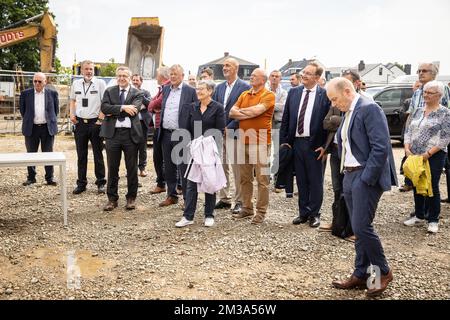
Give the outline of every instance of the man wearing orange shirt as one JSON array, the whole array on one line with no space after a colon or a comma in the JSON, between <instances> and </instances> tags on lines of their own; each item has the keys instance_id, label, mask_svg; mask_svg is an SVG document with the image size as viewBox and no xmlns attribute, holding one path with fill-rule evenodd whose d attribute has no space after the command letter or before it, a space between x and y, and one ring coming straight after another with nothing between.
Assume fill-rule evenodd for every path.
<instances>
[{"instance_id":1,"label":"man wearing orange shirt","mask_svg":"<svg viewBox=\"0 0 450 320\"><path fill-rule=\"evenodd\" d=\"M271 137L272 117L274 112L275 100L275 95L264 87L268 79L264 70L257 68L252 73L250 79L251 89L243 92L234 106L230 109L230 117L239 121L239 145L237 158L239 162L240 182L243 206L241 211L233 216L238 219L253 216L252 220L252 224L259 224L263 222L267 211L269 200L269 190L270 178L269 162L271 143ZM253 173L255 172L258 185L258 190L256 206L256 214L254 214L252 201L253 195Z\"/></svg>"}]
</instances>

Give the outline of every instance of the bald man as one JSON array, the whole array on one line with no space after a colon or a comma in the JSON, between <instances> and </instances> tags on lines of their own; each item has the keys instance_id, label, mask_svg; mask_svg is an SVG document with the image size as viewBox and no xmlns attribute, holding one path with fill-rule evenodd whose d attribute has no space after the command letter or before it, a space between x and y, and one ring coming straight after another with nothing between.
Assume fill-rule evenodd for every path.
<instances>
[{"instance_id":1,"label":"bald man","mask_svg":"<svg viewBox=\"0 0 450 320\"><path fill-rule=\"evenodd\" d=\"M37 152L40 144L42 152L53 152L54 136L58 133L57 122L57 116L59 112L59 106L58 93L52 89L46 88L46 78L45 74L38 72L33 76L33 86L35 87L23 91L20 96L20 111L23 119L22 132L25 137L25 141L27 152ZM54 171L53 166L45 166L45 177L47 184L53 186L57 185L53 175ZM29 166L27 179L22 185L27 186L36 183L36 171L34 166Z\"/></svg>"},{"instance_id":2,"label":"bald man","mask_svg":"<svg viewBox=\"0 0 450 320\"><path fill-rule=\"evenodd\" d=\"M275 105L275 94L264 87L268 77L263 69L257 68L252 73L250 79L251 89L242 93L235 105L231 108L229 116L233 119L239 120L238 158L239 162L240 185L242 201L242 210L233 216L238 219L252 217L251 224L261 224L265 218L269 202L269 184L270 178L269 161L271 146L271 135L272 121ZM255 173L258 187L256 206L256 214L253 208L253 183Z\"/></svg>"},{"instance_id":3,"label":"bald man","mask_svg":"<svg viewBox=\"0 0 450 320\"><path fill-rule=\"evenodd\" d=\"M230 57L225 60L223 66L223 74L226 81L223 82L217 86L213 96L213 100L217 101L223 105L225 109L226 123L226 132L230 133L225 135L223 142L223 148L222 159L223 167L227 181L227 185L219 193L220 200L216 204L215 209L231 209L231 202L233 198L235 203L233 209L231 210L233 214L237 214L241 211L242 203L240 184L239 166L237 163L235 156L237 152L237 141L231 132L239 128L239 122L229 117L230 110L237 101L240 95L245 91L252 87L238 77L239 63L236 59ZM230 190L230 180L231 176L230 171L232 172L234 183L234 194L232 197Z\"/></svg>"},{"instance_id":4,"label":"bald man","mask_svg":"<svg viewBox=\"0 0 450 320\"><path fill-rule=\"evenodd\" d=\"M327 87L327 94L333 106L337 107L341 112L345 112L345 116L337 132L338 152L341 160L340 168L344 175L343 183L344 197L348 208L352 228L356 238L355 245L356 255L354 272L349 279L341 281L332 281L335 287L341 289L368 288L366 295L372 297L380 295L394 278L386 260L381 242L373 226L373 221L378 202L383 192L390 190L392 185L397 184L387 121L382 109L375 103L359 95L356 91L351 81L342 77L333 79ZM375 281L368 280L368 273L372 274L371 267L376 273Z\"/></svg>"}]
</instances>

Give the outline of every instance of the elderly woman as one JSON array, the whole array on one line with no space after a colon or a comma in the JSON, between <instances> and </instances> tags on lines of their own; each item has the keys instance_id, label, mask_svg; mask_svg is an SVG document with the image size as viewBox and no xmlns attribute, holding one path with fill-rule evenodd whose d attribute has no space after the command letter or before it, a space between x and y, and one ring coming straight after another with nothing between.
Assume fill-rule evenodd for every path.
<instances>
[{"instance_id":1,"label":"elderly woman","mask_svg":"<svg viewBox=\"0 0 450 320\"><path fill-rule=\"evenodd\" d=\"M450 110L440 104L440 101L445 91L444 85L440 82L436 81L430 81L424 85L423 94L425 103L423 108L419 108L411 115L412 117L410 124L405 133L404 142L406 156L415 155L421 155L424 160L429 162L431 172L433 197L427 197L417 194L415 187L414 190L415 216L403 222L407 226L411 226L421 224L425 221L425 204L427 201L428 213L428 232L434 233L438 233L438 226L440 210L440 203L439 182L445 162L447 147L450 142Z\"/></svg>"},{"instance_id":2,"label":"elderly woman","mask_svg":"<svg viewBox=\"0 0 450 320\"><path fill-rule=\"evenodd\" d=\"M225 125L225 117L223 105L211 98L214 92L215 84L213 80L202 80L198 82L196 90L199 101L187 106L183 110L185 117L186 128L190 133L191 137L195 139L202 135L207 136L219 132L218 136L222 136ZM196 208L198 195L197 188L197 183L187 180L185 207L182 219L176 223L176 227L184 227L193 224L194 215ZM214 223L214 211L216 194L205 193L205 215L204 226L211 227Z\"/></svg>"}]
</instances>

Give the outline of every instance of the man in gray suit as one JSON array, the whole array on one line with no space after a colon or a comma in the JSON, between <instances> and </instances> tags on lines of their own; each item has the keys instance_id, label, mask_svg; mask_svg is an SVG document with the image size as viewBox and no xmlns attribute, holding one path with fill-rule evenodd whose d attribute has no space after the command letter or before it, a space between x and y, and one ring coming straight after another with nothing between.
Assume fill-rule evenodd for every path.
<instances>
[{"instance_id":1,"label":"man in gray suit","mask_svg":"<svg viewBox=\"0 0 450 320\"><path fill-rule=\"evenodd\" d=\"M104 137L106 142L106 149L108 164L108 172L107 191L108 201L104 208L105 211L111 211L118 206L118 192L119 170L122 151L124 153L127 172L127 184L128 188L126 209L131 210L135 209L135 201L137 194L138 185L137 166L137 158L138 146L142 142L143 136L141 124L137 114L141 108L143 97L143 93L130 85L131 79L131 70L127 67L121 66L116 69L117 85L110 87L105 91L102 102L101 109L105 116L101 129L100 136Z\"/></svg>"},{"instance_id":2,"label":"man in gray suit","mask_svg":"<svg viewBox=\"0 0 450 320\"><path fill-rule=\"evenodd\" d=\"M338 152L341 160L340 168L344 175L343 185L344 195L350 216L352 229L356 237L355 246L356 253L355 264L355 269L350 279L339 281L333 281L333 285L338 289L368 288L366 295L371 297L380 295L394 278L386 260L381 242L373 226L373 221L378 202L383 192L391 189L391 186L397 184L387 121L383 112L377 104L359 95L350 81L344 78L334 78L327 87L327 94L333 105L346 114L337 132L338 146ZM375 284L368 280L367 274L371 268L376 272Z\"/></svg>"}]
</instances>

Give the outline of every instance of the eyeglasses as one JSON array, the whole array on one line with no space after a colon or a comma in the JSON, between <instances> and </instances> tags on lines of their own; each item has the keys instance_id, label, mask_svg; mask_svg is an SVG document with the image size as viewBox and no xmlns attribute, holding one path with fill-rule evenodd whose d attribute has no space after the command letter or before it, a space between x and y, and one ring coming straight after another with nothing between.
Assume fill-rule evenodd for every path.
<instances>
[{"instance_id":1,"label":"eyeglasses","mask_svg":"<svg viewBox=\"0 0 450 320\"><path fill-rule=\"evenodd\" d=\"M417 69L417 74L423 73L427 73L432 71L428 69L429 70L425 69L419 69L418 71Z\"/></svg>"},{"instance_id":2,"label":"eyeglasses","mask_svg":"<svg viewBox=\"0 0 450 320\"><path fill-rule=\"evenodd\" d=\"M440 92L435 92L425 91L423 93L428 95L432 95L437 94Z\"/></svg>"},{"instance_id":3,"label":"eyeglasses","mask_svg":"<svg viewBox=\"0 0 450 320\"><path fill-rule=\"evenodd\" d=\"M40 80L33 80L33 83L38 83L40 84L44 81Z\"/></svg>"}]
</instances>

